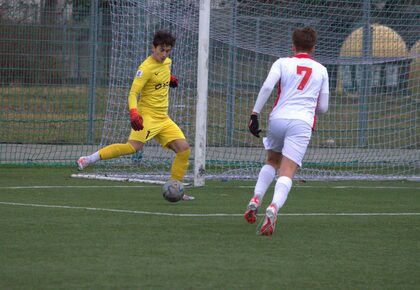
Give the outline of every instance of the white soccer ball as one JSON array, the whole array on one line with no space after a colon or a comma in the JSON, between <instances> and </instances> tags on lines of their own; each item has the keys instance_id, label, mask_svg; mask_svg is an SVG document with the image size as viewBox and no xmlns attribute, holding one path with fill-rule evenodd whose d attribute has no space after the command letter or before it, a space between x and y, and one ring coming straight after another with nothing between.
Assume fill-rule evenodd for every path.
<instances>
[{"instance_id":1,"label":"white soccer ball","mask_svg":"<svg viewBox=\"0 0 420 290\"><path fill-rule=\"evenodd\" d=\"M184 194L184 188L182 182L175 180L170 180L164 184L162 190L163 197L170 202L177 202L181 200Z\"/></svg>"}]
</instances>

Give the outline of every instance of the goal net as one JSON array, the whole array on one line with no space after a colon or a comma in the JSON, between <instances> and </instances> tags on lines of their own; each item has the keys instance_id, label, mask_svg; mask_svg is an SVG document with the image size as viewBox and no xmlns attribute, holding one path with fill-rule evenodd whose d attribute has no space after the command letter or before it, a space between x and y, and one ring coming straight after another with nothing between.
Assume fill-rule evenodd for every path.
<instances>
[{"instance_id":1,"label":"goal net","mask_svg":"<svg viewBox=\"0 0 420 290\"><path fill-rule=\"evenodd\" d=\"M409 1L325 1L305 0L297 1L213 0L210 5L210 23L207 116L206 147L206 179L242 179L255 178L266 158L261 139L254 138L247 130L248 119L259 90L272 64L277 58L291 56L291 33L296 27L311 26L318 31L318 41L314 58L327 67L330 78L330 105L328 113L318 117L316 128L297 178L306 179L402 179L420 175L420 7ZM126 142L130 129L127 105L127 97L137 67L151 52L151 40L154 32L163 29L173 32L178 39L171 55L173 62L173 73L179 78L179 87L170 91L169 115L181 127L193 149L196 132L197 65L200 0L126 0L111 1L112 27L112 54L108 103L101 145ZM130 156L100 163L93 175L108 178L164 180L168 178L174 153L161 148L157 142L149 141L142 152ZM276 97L275 90L261 115L263 136L267 127L267 118ZM190 181L193 177L194 154L192 154L186 179Z\"/></svg>"}]
</instances>

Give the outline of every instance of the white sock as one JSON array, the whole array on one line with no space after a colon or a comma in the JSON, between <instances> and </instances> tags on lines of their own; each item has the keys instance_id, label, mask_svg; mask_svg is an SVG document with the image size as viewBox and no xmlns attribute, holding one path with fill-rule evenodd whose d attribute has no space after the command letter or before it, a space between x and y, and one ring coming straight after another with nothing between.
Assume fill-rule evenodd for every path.
<instances>
[{"instance_id":1,"label":"white sock","mask_svg":"<svg viewBox=\"0 0 420 290\"><path fill-rule=\"evenodd\" d=\"M292 186L292 181L289 177L285 176L282 176L278 178L278 179L275 186L275 190L272 203L275 204L277 211L283 206L288 196L288 194Z\"/></svg>"},{"instance_id":2,"label":"white sock","mask_svg":"<svg viewBox=\"0 0 420 290\"><path fill-rule=\"evenodd\" d=\"M96 152L88 156L87 157L89 161L90 164L93 164L100 160L100 158L99 151Z\"/></svg>"},{"instance_id":3,"label":"white sock","mask_svg":"<svg viewBox=\"0 0 420 290\"><path fill-rule=\"evenodd\" d=\"M276 172L275 168L270 165L266 164L261 168L256 185L254 191L254 197L257 197L259 200L261 205L264 196L268 188L271 184L275 177Z\"/></svg>"}]
</instances>

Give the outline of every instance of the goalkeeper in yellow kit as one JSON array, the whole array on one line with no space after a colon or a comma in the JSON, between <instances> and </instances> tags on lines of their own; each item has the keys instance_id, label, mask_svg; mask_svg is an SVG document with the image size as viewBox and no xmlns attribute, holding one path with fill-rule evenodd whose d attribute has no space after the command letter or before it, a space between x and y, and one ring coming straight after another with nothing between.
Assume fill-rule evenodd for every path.
<instances>
[{"instance_id":1,"label":"goalkeeper in yellow kit","mask_svg":"<svg viewBox=\"0 0 420 290\"><path fill-rule=\"evenodd\" d=\"M177 180L182 181L189 165L188 160L190 153L190 147L181 129L172 121L168 115L168 97L169 87L178 87L178 81L175 76L171 75L171 66L172 62L169 56L172 48L175 44L176 38L171 33L164 31L159 31L154 34L153 42L152 53L139 67L132 84L128 99L129 110L132 129L127 143L123 144L114 144L107 146L88 156L83 156L78 159L77 164L79 171L100 160L104 160L118 157L124 155L133 154L142 149L145 143L151 139L155 138L163 147L173 150L176 154L171 167L171 178ZM184 194L183 200L192 200L195 198Z\"/></svg>"}]
</instances>

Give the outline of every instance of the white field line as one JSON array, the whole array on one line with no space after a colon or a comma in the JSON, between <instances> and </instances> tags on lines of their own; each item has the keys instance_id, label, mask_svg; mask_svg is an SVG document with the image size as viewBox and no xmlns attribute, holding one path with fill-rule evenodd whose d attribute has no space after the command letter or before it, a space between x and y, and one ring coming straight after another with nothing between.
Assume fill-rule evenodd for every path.
<instances>
[{"instance_id":1,"label":"white field line","mask_svg":"<svg viewBox=\"0 0 420 290\"><path fill-rule=\"evenodd\" d=\"M302 185L294 185L293 188L322 188L341 189L415 189L420 190L420 187L416 187L392 186L320 186ZM237 187L244 188L253 188L256 186L239 186Z\"/></svg>"},{"instance_id":2,"label":"white field line","mask_svg":"<svg viewBox=\"0 0 420 290\"><path fill-rule=\"evenodd\" d=\"M108 186L110 185L104 186L103 185L97 186L92 185L88 186L18 186L0 187L0 189L45 189L74 188L82 189L85 188L135 188L153 188L157 186L152 185L148 185L128 186L130 185L124 186L119 185L117 186Z\"/></svg>"},{"instance_id":3,"label":"white field line","mask_svg":"<svg viewBox=\"0 0 420 290\"><path fill-rule=\"evenodd\" d=\"M0 187L0 189L43 189L66 188L77 188L81 189L86 188L154 188L160 185L153 185L117 185L113 186L109 185L103 185L71 186L62 186L64 185L50 186L44 185L38 186L6 186ZM320 188L343 189L413 189L420 190L420 187L388 186L321 186L299 185L295 185L294 188ZM254 188L254 185L244 186L240 185L236 186L230 186L214 186L214 188Z\"/></svg>"},{"instance_id":4,"label":"white field line","mask_svg":"<svg viewBox=\"0 0 420 290\"><path fill-rule=\"evenodd\" d=\"M60 205L54 205L38 204L26 203L4 202L0 202L0 204L5 205L15 206L36 207L42 208L65 209L96 211L119 213L123 213L145 215L169 216L184 217L230 217L243 216L243 214L214 213L206 214L178 213L153 212L132 210L118 209L101 208L87 207L83 207ZM420 213L413 212L415 213L300 213L278 214L281 216L336 216L420 216Z\"/></svg>"}]
</instances>

